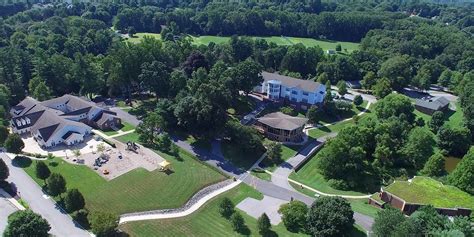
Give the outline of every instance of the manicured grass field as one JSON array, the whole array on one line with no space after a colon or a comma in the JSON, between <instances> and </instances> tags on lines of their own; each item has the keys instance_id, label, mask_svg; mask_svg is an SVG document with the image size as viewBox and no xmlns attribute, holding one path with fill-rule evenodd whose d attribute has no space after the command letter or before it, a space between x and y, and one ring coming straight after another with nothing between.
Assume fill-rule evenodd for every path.
<instances>
[{"instance_id":1,"label":"manicured grass field","mask_svg":"<svg viewBox=\"0 0 474 237\"><path fill-rule=\"evenodd\" d=\"M330 194L351 195L367 195L364 193L353 191L345 191L339 190L332 188L320 173L317 167L317 159L314 154L313 156L298 172L294 172L290 175L290 179L292 179L322 192Z\"/></svg>"},{"instance_id":2,"label":"manicured grass field","mask_svg":"<svg viewBox=\"0 0 474 237\"><path fill-rule=\"evenodd\" d=\"M139 141L139 134L137 132L134 132L130 133L120 136L113 138L121 142L126 143L129 141L138 143Z\"/></svg>"},{"instance_id":3,"label":"manicured grass field","mask_svg":"<svg viewBox=\"0 0 474 237\"><path fill-rule=\"evenodd\" d=\"M83 165L74 165L66 162L59 158L45 161L52 172L59 173L65 177L68 189L73 188L79 189L86 199L86 207L91 211L99 211L110 212L120 214L141 211L170 208L176 208L182 206L195 193L206 186L220 181L226 179L223 175L216 171L197 161L189 154L184 151L180 151L180 155L181 159L177 159L166 154L160 153L167 161L171 162L173 173L169 174L157 170L150 172L141 168L133 170L110 181L105 180L88 167ZM43 181L36 178L34 173L35 168L34 163L24 169L38 184L43 185Z\"/></svg>"},{"instance_id":4,"label":"manicured grass field","mask_svg":"<svg viewBox=\"0 0 474 237\"><path fill-rule=\"evenodd\" d=\"M136 127L131 124L124 121L122 121L122 127L118 128L124 132L134 130L132 129L136 129L134 128ZM118 134L118 131L112 130L110 131L103 131L103 133L109 136Z\"/></svg>"},{"instance_id":5,"label":"manicured grass field","mask_svg":"<svg viewBox=\"0 0 474 237\"><path fill-rule=\"evenodd\" d=\"M320 127L320 128L311 129L308 134L309 136L316 139L334 132L338 132L347 126L355 123L351 120L348 121L340 122L333 125Z\"/></svg>"},{"instance_id":6,"label":"manicured grass field","mask_svg":"<svg viewBox=\"0 0 474 237\"><path fill-rule=\"evenodd\" d=\"M224 197L228 197L236 205L246 198L251 197L257 199L263 199L262 195L247 185L243 184L213 199L194 213L186 217L164 220L152 220L148 221L132 222L125 224L119 227L131 236L220 236L224 237L231 236L243 236L233 231L229 221L220 215L218 211L220 202ZM245 220L245 223L249 230L248 236L260 236L257 229L257 223L256 219L247 215L243 212L241 212ZM288 232L281 222L278 226L272 226L272 230L279 236L305 236L305 235Z\"/></svg>"},{"instance_id":7,"label":"manicured grass field","mask_svg":"<svg viewBox=\"0 0 474 237\"><path fill-rule=\"evenodd\" d=\"M384 190L393 194L403 199L407 202L413 203L430 204L436 207L452 208L461 207L473 209L474 207L474 197L453 186L445 185L438 181L427 177L418 176L413 179L411 183L407 181L397 181L386 187Z\"/></svg>"},{"instance_id":8,"label":"manicured grass field","mask_svg":"<svg viewBox=\"0 0 474 237\"><path fill-rule=\"evenodd\" d=\"M346 42L333 41L323 40L318 40L310 38L289 37L275 36L271 36L267 37L250 37L256 39L263 39L270 43L272 42L278 45L292 45L296 44L301 43L307 47L319 46L325 51L329 49L335 49L337 44L341 44L343 54L346 48L348 53L358 49L360 43ZM219 44L225 43L230 40L230 36L215 36L205 35L203 36L190 36L193 42L193 44L200 45L202 44L207 45L212 42ZM133 38L126 38L126 41L133 43L139 43L141 39L145 36L153 37L157 39L161 39L160 34L152 33L136 33Z\"/></svg>"}]
</instances>

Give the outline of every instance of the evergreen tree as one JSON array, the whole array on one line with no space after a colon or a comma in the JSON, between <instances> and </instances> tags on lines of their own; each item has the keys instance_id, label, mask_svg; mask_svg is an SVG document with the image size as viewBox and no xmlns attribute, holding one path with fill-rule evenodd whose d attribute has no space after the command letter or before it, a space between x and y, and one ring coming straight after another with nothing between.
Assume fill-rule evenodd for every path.
<instances>
[{"instance_id":1,"label":"evergreen tree","mask_svg":"<svg viewBox=\"0 0 474 237\"><path fill-rule=\"evenodd\" d=\"M37 161L36 163L35 170L36 177L43 180L44 182L49 177L51 173L48 167L45 163L46 162L41 161Z\"/></svg>"},{"instance_id":2,"label":"evergreen tree","mask_svg":"<svg viewBox=\"0 0 474 237\"><path fill-rule=\"evenodd\" d=\"M271 224L269 219L265 212L258 218L257 223L258 229L260 234L263 236L264 236L269 232L271 228Z\"/></svg>"}]
</instances>

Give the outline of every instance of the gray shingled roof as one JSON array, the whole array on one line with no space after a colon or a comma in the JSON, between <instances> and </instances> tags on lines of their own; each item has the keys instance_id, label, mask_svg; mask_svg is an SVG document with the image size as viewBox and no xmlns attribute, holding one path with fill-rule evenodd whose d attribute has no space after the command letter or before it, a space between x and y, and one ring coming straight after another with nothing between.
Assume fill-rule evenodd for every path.
<instances>
[{"instance_id":1,"label":"gray shingled roof","mask_svg":"<svg viewBox=\"0 0 474 237\"><path fill-rule=\"evenodd\" d=\"M271 113L257 119L260 123L264 124L271 127L286 130L293 130L298 128L302 126L307 123L308 119L306 118L296 117L290 116L280 112L274 112L276 113Z\"/></svg>"},{"instance_id":2,"label":"gray shingled roof","mask_svg":"<svg viewBox=\"0 0 474 237\"><path fill-rule=\"evenodd\" d=\"M298 88L304 91L313 92L317 90L321 85L320 83L314 81L308 80L304 80L282 75L275 73L271 73L263 71L261 74L265 82L273 80L277 80L281 82L284 86L291 88Z\"/></svg>"},{"instance_id":3,"label":"gray shingled roof","mask_svg":"<svg viewBox=\"0 0 474 237\"><path fill-rule=\"evenodd\" d=\"M418 99L415 102L416 105L422 107L427 108L433 110L439 110L449 105L450 102L444 97L436 97L428 100Z\"/></svg>"}]
</instances>

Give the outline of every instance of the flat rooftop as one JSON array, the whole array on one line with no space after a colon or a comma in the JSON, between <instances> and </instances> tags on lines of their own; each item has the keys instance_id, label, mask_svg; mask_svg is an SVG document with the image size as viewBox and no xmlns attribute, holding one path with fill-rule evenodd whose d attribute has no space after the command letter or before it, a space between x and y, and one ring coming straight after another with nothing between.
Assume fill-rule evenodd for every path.
<instances>
[{"instance_id":1,"label":"flat rooftop","mask_svg":"<svg viewBox=\"0 0 474 237\"><path fill-rule=\"evenodd\" d=\"M411 182L407 181L396 181L383 190L404 199L407 203L429 204L439 208L453 208L460 207L474 209L474 197L467 193L453 186L445 185L440 182L430 178L421 176L413 178Z\"/></svg>"}]
</instances>

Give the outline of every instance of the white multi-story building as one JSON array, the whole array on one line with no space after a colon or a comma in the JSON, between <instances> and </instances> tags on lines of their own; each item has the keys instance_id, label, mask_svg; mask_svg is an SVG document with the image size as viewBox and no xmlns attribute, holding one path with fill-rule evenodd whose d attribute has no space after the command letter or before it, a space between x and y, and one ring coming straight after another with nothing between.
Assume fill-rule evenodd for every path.
<instances>
[{"instance_id":1,"label":"white multi-story building","mask_svg":"<svg viewBox=\"0 0 474 237\"><path fill-rule=\"evenodd\" d=\"M257 86L254 91L265 95L267 99L278 101L285 100L303 109L308 109L312 105L322 103L326 93L326 86L310 80L303 80L281 75L276 73L262 72L263 81L261 86Z\"/></svg>"}]
</instances>

